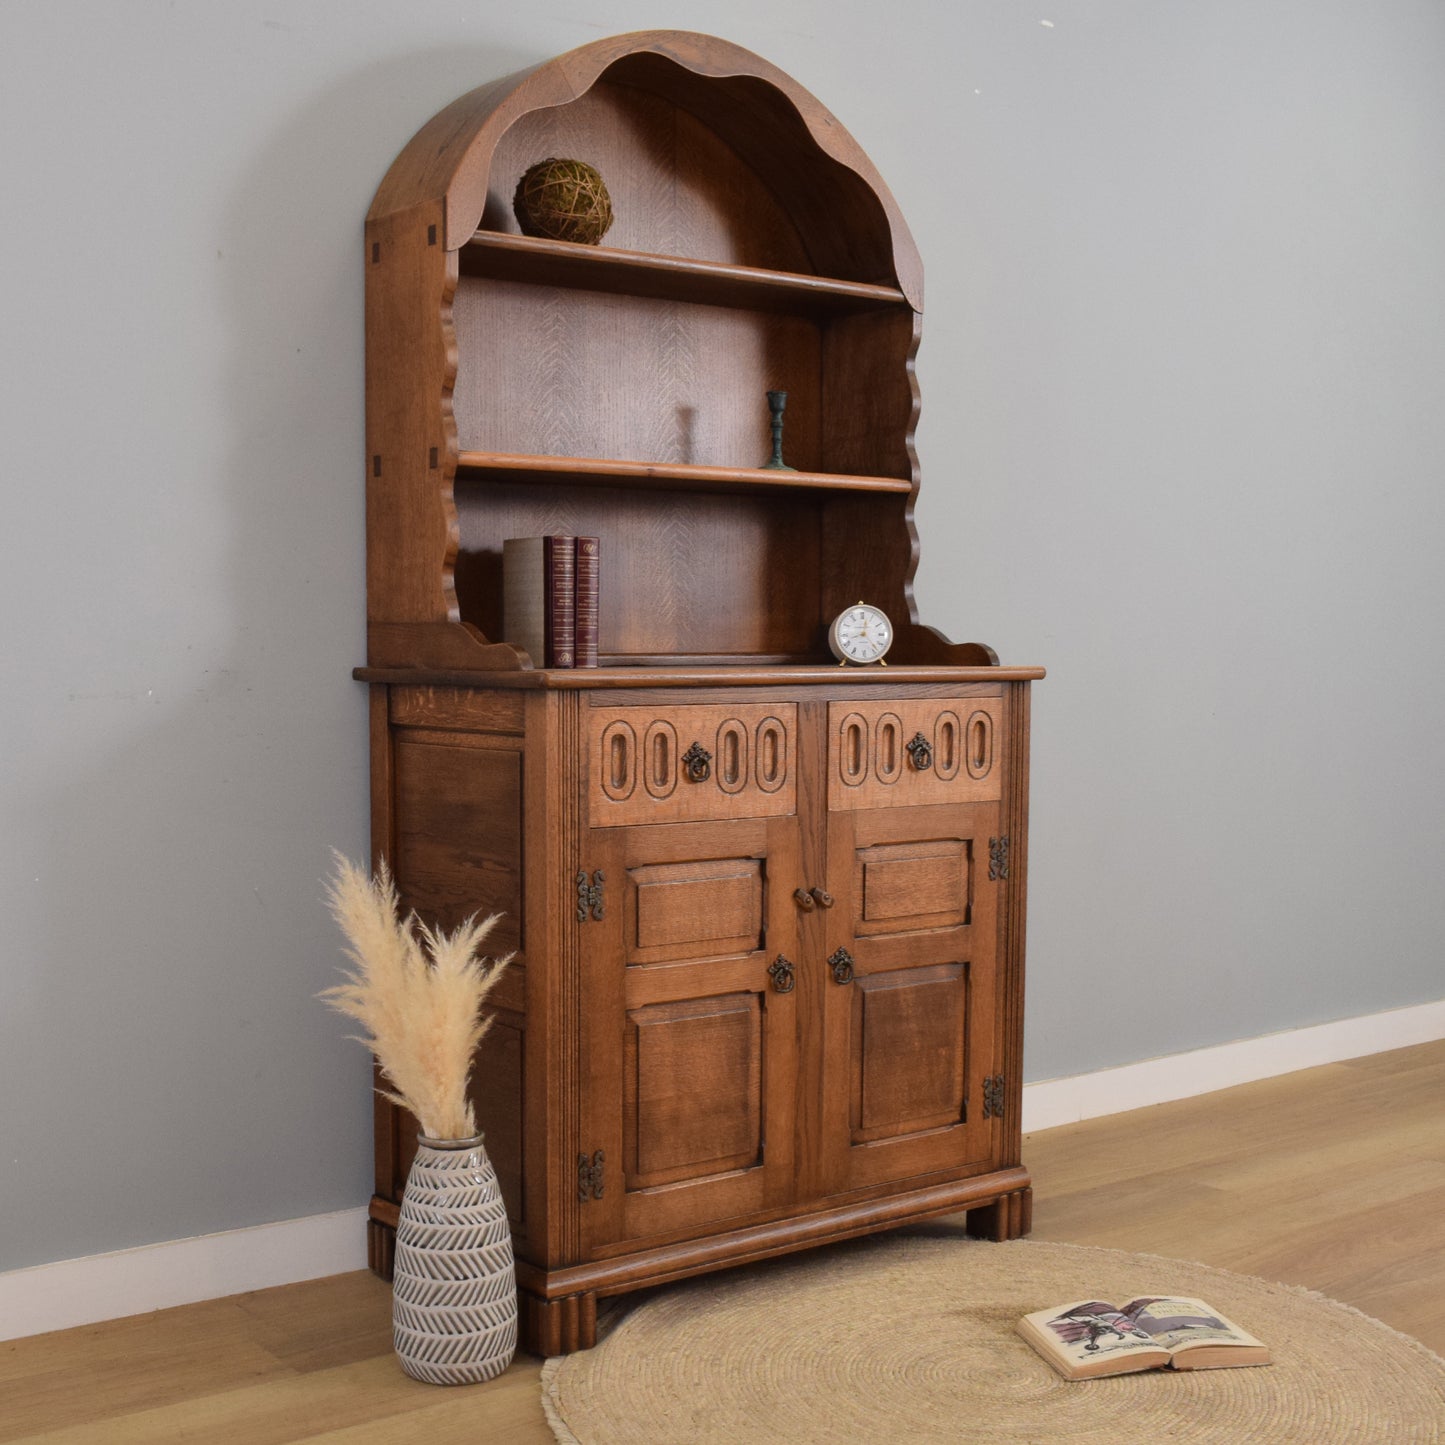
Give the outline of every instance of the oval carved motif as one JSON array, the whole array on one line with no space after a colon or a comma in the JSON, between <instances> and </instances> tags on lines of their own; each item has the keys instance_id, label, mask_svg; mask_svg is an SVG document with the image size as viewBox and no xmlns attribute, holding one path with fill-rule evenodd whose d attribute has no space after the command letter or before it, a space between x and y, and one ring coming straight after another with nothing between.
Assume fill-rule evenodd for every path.
<instances>
[{"instance_id":1,"label":"oval carved motif","mask_svg":"<svg viewBox=\"0 0 1445 1445\"><path fill-rule=\"evenodd\" d=\"M904 755L903 740L903 726L900 718L892 713L886 713L878 718L874 749L874 771L879 783L894 784L902 776Z\"/></svg>"},{"instance_id":2,"label":"oval carved motif","mask_svg":"<svg viewBox=\"0 0 1445 1445\"><path fill-rule=\"evenodd\" d=\"M727 719L718 729L716 740L717 762L714 775L721 790L728 794L736 794L747 786L749 771L749 734L743 723L735 719Z\"/></svg>"},{"instance_id":3,"label":"oval carved motif","mask_svg":"<svg viewBox=\"0 0 1445 1445\"><path fill-rule=\"evenodd\" d=\"M644 736L642 764L643 780L648 793L657 800L671 795L677 785L678 767L678 749L675 729L665 720L657 719L650 724Z\"/></svg>"},{"instance_id":4,"label":"oval carved motif","mask_svg":"<svg viewBox=\"0 0 1445 1445\"><path fill-rule=\"evenodd\" d=\"M967 727L964 746L966 767L970 778L982 779L992 770L994 756L994 731L992 714L979 710L971 715Z\"/></svg>"},{"instance_id":5,"label":"oval carved motif","mask_svg":"<svg viewBox=\"0 0 1445 1445\"><path fill-rule=\"evenodd\" d=\"M614 801L623 801L632 795L636 782L637 749L635 732L629 723L619 719L609 724L602 734L600 769L601 783L604 794Z\"/></svg>"},{"instance_id":6,"label":"oval carved motif","mask_svg":"<svg viewBox=\"0 0 1445 1445\"><path fill-rule=\"evenodd\" d=\"M838 744L838 761L840 778L845 785L855 787L863 782L869 772L869 729L867 721L861 715L854 713L844 718L840 726Z\"/></svg>"},{"instance_id":7,"label":"oval carved motif","mask_svg":"<svg viewBox=\"0 0 1445 1445\"><path fill-rule=\"evenodd\" d=\"M753 766L754 779L758 788L765 793L772 793L782 787L787 777L787 734L783 723L775 717L767 717L759 723L756 730Z\"/></svg>"},{"instance_id":8,"label":"oval carved motif","mask_svg":"<svg viewBox=\"0 0 1445 1445\"><path fill-rule=\"evenodd\" d=\"M934 746L935 772L940 779L949 780L956 776L960 767L963 742L963 727L957 714L951 710L944 710L936 717L934 729Z\"/></svg>"}]
</instances>

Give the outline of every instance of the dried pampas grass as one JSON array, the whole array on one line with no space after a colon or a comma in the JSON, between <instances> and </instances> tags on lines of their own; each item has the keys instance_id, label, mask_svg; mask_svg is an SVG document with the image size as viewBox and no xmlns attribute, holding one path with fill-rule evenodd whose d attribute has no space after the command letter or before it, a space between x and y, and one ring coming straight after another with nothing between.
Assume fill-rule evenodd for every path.
<instances>
[{"instance_id":1,"label":"dried pampas grass","mask_svg":"<svg viewBox=\"0 0 1445 1445\"><path fill-rule=\"evenodd\" d=\"M347 955L354 967L344 982L319 994L331 1007L360 1023L367 1033L359 1039L370 1048L392 1089L378 1091L416 1116L424 1136L437 1139L467 1138L477 1134L475 1115L468 1095L475 1050L491 1022L481 1016L482 1004L512 955L489 963L477 956L478 947L501 915L465 922L450 934L427 927L412 914L402 919L394 881L384 861L374 878L339 853L335 876L328 888L327 904L349 943Z\"/></svg>"}]
</instances>

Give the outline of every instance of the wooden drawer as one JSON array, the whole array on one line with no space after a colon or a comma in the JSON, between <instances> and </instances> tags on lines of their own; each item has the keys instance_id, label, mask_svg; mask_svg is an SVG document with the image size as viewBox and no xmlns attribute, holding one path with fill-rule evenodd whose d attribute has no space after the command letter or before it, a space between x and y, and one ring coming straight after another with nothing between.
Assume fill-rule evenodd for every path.
<instances>
[{"instance_id":1,"label":"wooden drawer","mask_svg":"<svg viewBox=\"0 0 1445 1445\"><path fill-rule=\"evenodd\" d=\"M1003 703L999 697L968 697L832 703L829 707L828 775L828 805L831 811L994 800L1001 796L1003 730Z\"/></svg>"},{"instance_id":2,"label":"wooden drawer","mask_svg":"<svg viewBox=\"0 0 1445 1445\"><path fill-rule=\"evenodd\" d=\"M588 788L590 825L601 826L792 815L796 810L796 704L595 707L588 712Z\"/></svg>"}]
</instances>

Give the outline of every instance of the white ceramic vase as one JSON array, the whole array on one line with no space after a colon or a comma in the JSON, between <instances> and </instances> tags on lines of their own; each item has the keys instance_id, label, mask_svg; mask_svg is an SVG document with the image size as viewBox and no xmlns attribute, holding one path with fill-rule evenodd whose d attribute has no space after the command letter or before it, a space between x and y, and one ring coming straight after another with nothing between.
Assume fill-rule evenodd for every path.
<instances>
[{"instance_id":1,"label":"white ceramic vase","mask_svg":"<svg viewBox=\"0 0 1445 1445\"><path fill-rule=\"evenodd\" d=\"M420 1138L404 1194L397 1231L393 1283L393 1339L403 1370L418 1379L440 1385L485 1382L505 1370L516 1352L518 1309L510 1228L494 1169L478 1137L448 1141Z\"/></svg>"}]
</instances>

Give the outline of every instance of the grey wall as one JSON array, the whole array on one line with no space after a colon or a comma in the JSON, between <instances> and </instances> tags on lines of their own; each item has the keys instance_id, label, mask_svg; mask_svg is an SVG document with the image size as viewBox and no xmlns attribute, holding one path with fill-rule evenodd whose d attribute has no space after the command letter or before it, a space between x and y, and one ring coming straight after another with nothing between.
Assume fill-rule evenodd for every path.
<instances>
[{"instance_id":1,"label":"grey wall","mask_svg":"<svg viewBox=\"0 0 1445 1445\"><path fill-rule=\"evenodd\" d=\"M392 4L14 0L0 11L0 411L3 415L0 1063L0 1269L361 1204L369 1191L367 1061L312 996L331 979L337 947L318 899L330 848L366 850L365 704L349 673L363 648L361 217L387 164L420 123L471 86L608 33L667 24L722 33L778 62L838 113L889 179L917 235L928 274L919 594L925 621L1051 671L1036 697L1029 1077L1047 1077L1441 996L1443 770L1440 762L1445 348L1445 9L1435 3L1053 0L1041 4L562 0L541 10L484 0Z\"/></svg>"}]
</instances>

